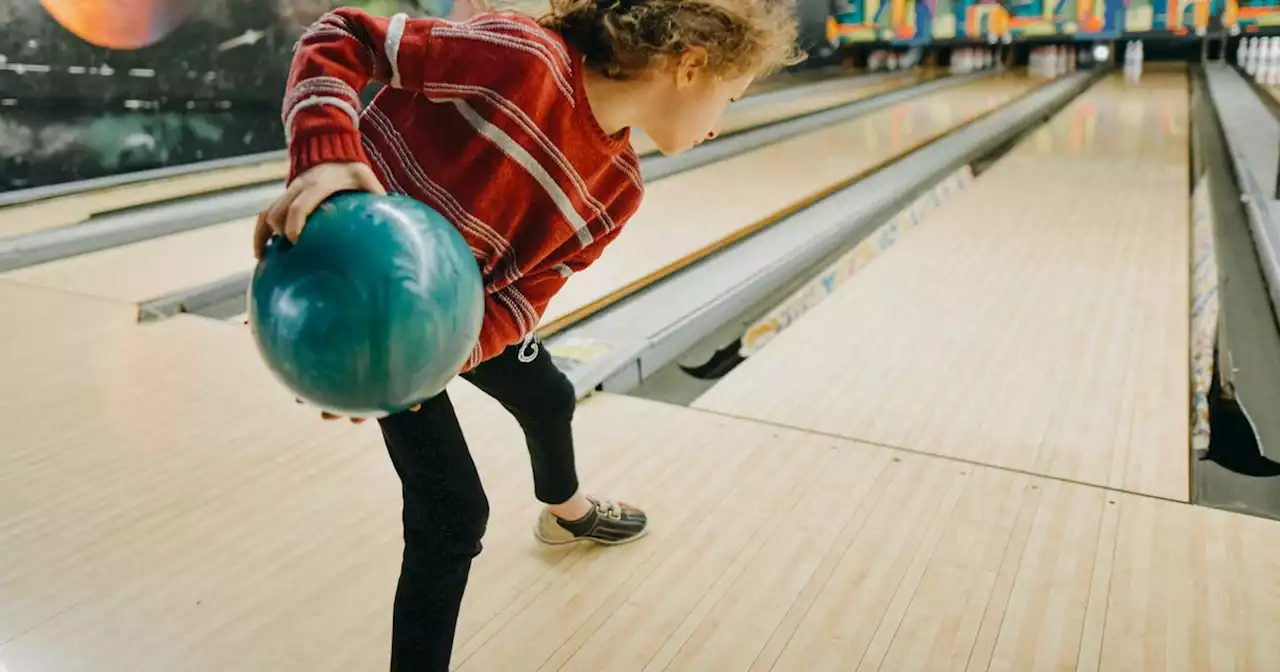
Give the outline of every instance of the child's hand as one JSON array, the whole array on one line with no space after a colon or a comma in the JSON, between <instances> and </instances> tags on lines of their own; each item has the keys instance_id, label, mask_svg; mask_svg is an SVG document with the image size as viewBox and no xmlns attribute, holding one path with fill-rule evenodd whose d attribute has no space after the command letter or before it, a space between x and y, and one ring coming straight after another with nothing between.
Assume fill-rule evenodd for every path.
<instances>
[{"instance_id":1,"label":"child's hand","mask_svg":"<svg viewBox=\"0 0 1280 672\"><path fill-rule=\"evenodd\" d=\"M362 162L348 163L326 163L318 165L296 176L284 194L259 215L254 235L254 252L256 258L261 258L272 235L279 234L296 243L308 216L326 199L338 191L360 190L382 195L386 193L371 169Z\"/></svg>"}]
</instances>

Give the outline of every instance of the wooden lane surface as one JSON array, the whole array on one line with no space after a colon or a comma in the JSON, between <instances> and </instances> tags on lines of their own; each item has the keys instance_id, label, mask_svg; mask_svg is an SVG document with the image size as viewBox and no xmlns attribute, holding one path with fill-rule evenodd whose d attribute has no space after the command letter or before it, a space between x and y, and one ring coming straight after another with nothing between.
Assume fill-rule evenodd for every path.
<instances>
[{"instance_id":1,"label":"wooden lane surface","mask_svg":"<svg viewBox=\"0 0 1280 672\"><path fill-rule=\"evenodd\" d=\"M1189 425L1188 352L1189 217L1187 147L1187 82L1183 72L1148 72L1139 87L1110 78L1087 92L866 269L701 397L695 406L865 440L1178 500L1188 498Z\"/></svg>"},{"instance_id":2,"label":"wooden lane surface","mask_svg":"<svg viewBox=\"0 0 1280 672\"><path fill-rule=\"evenodd\" d=\"M279 160L153 180L64 196L36 202L0 208L0 237L9 237L81 223L98 213L120 210L189 196L283 179L287 170L287 161Z\"/></svg>"},{"instance_id":3,"label":"wooden lane surface","mask_svg":"<svg viewBox=\"0 0 1280 672\"><path fill-rule=\"evenodd\" d=\"M0 276L14 282L51 288L82 295L109 299L134 305L178 291L216 281L238 271L253 268L252 237L255 219L241 219L232 221L11 271Z\"/></svg>"},{"instance_id":4,"label":"wooden lane surface","mask_svg":"<svg viewBox=\"0 0 1280 672\"><path fill-rule=\"evenodd\" d=\"M1280 102L1280 86L1267 84L1263 87L1266 92L1271 98L1277 102Z\"/></svg>"},{"instance_id":5,"label":"wooden lane surface","mask_svg":"<svg viewBox=\"0 0 1280 672\"><path fill-rule=\"evenodd\" d=\"M680 174L678 178L649 185L644 203L619 238L594 265L570 279L560 294L550 303L542 324L548 334L686 265L769 224L835 188L852 181L894 157L1006 103L1029 90L1034 82L1024 77L1009 75L990 78L907 101L871 114Z\"/></svg>"},{"instance_id":6,"label":"wooden lane surface","mask_svg":"<svg viewBox=\"0 0 1280 672\"><path fill-rule=\"evenodd\" d=\"M452 390L491 500L492 517L467 595L456 648L456 668L464 671L809 670L1257 670L1280 669L1273 631L1280 620L1280 523L878 447L629 398L599 395L582 404L576 429L581 473L593 491L624 497L648 508L655 525L648 539L616 549L540 547L528 532L536 509L520 430L491 402L460 382ZM187 316L144 327L127 323L114 304L0 282L0 307L41 304L40 324L6 320L3 365L10 382L0 394L0 416L9 432L0 473L0 665L11 671L385 670L392 598L400 553L398 487L375 428L322 423L292 403L266 375L243 331Z\"/></svg>"},{"instance_id":7,"label":"wooden lane surface","mask_svg":"<svg viewBox=\"0 0 1280 672\"><path fill-rule=\"evenodd\" d=\"M138 304L185 289L200 286L252 268L254 263L251 251L252 219L243 219L34 266L17 270L0 276L19 282ZM656 188L660 194L664 183L682 180L687 172L649 185L651 199L662 197L653 195ZM773 172L756 166L750 179L758 182L760 171ZM911 79L894 80L893 86L906 86ZM697 170L703 171L728 162L720 162ZM676 191L673 197L685 197L687 193ZM778 158L775 150L764 157ZM686 254L688 249L681 247L678 254Z\"/></svg>"},{"instance_id":8,"label":"wooden lane surface","mask_svg":"<svg viewBox=\"0 0 1280 672\"><path fill-rule=\"evenodd\" d=\"M15 236L80 223L97 214L227 189L285 179L287 161L279 160L93 190L31 203L0 208L0 237ZM848 102L893 88L889 82L901 87L911 77L907 75L861 85L851 72L830 77L835 80L849 77L848 87L795 101L749 109L739 119L732 117L727 121L725 133ZM752 89L750 95L783 89L807 82L812 78L783 77ZM649 140L638 138L637 150L651 154L655 149Z\"/></svg>"}]
</instances>

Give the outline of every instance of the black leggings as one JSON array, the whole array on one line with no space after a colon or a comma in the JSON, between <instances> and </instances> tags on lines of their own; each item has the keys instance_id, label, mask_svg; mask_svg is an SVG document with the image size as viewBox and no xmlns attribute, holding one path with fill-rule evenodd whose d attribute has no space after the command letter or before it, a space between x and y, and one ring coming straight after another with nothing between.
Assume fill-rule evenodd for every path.
<instances>
[{"instance_id":1,"label":"black leggings","mask_svg":"<svg viewBox=\"0 0 1280 672\"><path fill-rule=\"evenodd\" d=\"M381 420L380 425L392 461L402 483L405 548L394 607L391 670L448 671L459 610L473 559L480 553L490 506L447 392L424 403L419 411L401 413ZM576 398L572 384L554 364L551 355L538 343L511 346L499 356L483 363L462 377L501 403L517 419L525 434L531 458L536 497L544 503L557 504L569 500L578 490L571 429Z\"/></svg>"}]
</instances>

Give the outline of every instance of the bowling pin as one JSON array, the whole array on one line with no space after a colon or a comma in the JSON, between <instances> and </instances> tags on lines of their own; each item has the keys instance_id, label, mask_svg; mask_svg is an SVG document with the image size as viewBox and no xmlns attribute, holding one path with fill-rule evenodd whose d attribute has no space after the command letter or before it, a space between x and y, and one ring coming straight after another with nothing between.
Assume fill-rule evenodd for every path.
<instances>
[{"instance_id":1,"label":"bowling pin","mask_svg":"<svg viewBox=\"0 0 1280 672\"><path fill-rule=\"evenodd\" d=\"M1280 77L1280 37L1267 37L1266 59L1260 65L1260 70L1266 73L1262 80L1272 87Z\"/></svg>"},{"instance_id":2,"label":"bowling pin","mask_svg":"<svg viewBox=\"0 0 1280 672\"><path fill-rule=\"evenodd\" d=\"M1270 74L1271 69L1270 48L1270 39L1266 37L1258 38L1251 55L1249 72L1257 82L1264 83Z\"/></svg>"}]
</instances>

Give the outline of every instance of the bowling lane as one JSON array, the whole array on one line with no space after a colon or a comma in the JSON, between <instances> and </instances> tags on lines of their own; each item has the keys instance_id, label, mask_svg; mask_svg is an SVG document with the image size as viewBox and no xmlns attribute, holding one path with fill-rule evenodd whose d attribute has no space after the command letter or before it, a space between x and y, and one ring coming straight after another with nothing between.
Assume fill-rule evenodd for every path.
<instances>
[{"instance_id":1,"label":"bowling lane","mask_svg":"<svg viewBox=\"0 0 1280 672\"><path fill-rule=\"evenodd\" d=\"M1189 236L1186 71L1147 70L1140 85L1126 85L1117 75L1095 86L823 302L694 402L696 407L893 446L1177 500L1188 498L1189 390Z\"/></svg>"},{"instance_id":2,"label":"bowling lane","mask_svg":"<svg viewBox=\"0 0 1280 672\"><path fill-rule=\"evenodd\" d=\"M254 219L247 218L126 245L0 274L1 279L133 304L138 304L181 290L215 281L237 271L253 268L254 260L251 247Z\"/></svg>"},{"instance_id":3,"label":"bowling lane","mask_svg":"<svg viewBox=\"0 0 1280 672\"><path fill-rule=\"evenodd\" d=\"M542 328L551 333L625 295L763 227L903 153L1005 104L1037 84L1021 75L1006 74L954 87L684 173L649 186L646 200L617 242L590 268L571 278L549 307Z\"/></svg>"},{"instance_id":4,"label":"bowling lane","mask_svg":"<svg viewBox=\"0 0 1280 672\"><path fill-rule=\"evenodd\" d=\"M216 281L252 268L254 261L251 254L250 243L253 221L248 218L225 223L18 270L0 276L20 282L137 304ZM855 79L849 79L850 88L834 87L824 99L829 105L833 96L855 96L872 95L867 91L910 85L916 81L917 75L908 75L854 86ZM776 108L777 104L747 110L758 116ZM652 190L663 183L684 178L678 175L649 185ZM779 104L799 114L790 100Z\"/></svg>"},{"instance_id":5,"label":"bowling lane","mask_svg":"<svg viewBox=\"0 0 1280 672\"><path fill-rule=\"evenodd\" d=\"M462 380L450 391L491 499L492 515L458 625L456 669L466 672L650 670L856 670L861 666L885 670L1160 670L1170 668L1169 642L1181 661L1237 660L1237 670L1280 670L1280 649L1274 646L1280 523L919 455L604 393L584 401L575 424L584 483L647 507L656 526L644 542L602 553L580 548L541 548L529 540L529 523L537 513L523 437L511 416ZM10 430L0 481L0 668L13 672L342 671L384 669L402 543L399 488L376 428L324 422L292 403L266 370L249 340L231 329L186 315L141 329L116 305L0 281L0 304L25 316L2 322L0 418ZM1183 669L1217 669L1206 662Z\"/></svg>"},{"instance_id":6,"label":"bowling lane","mask_svg":"<svg viewBox=\"0 0 1280 672\"><path fill-rule=\"evenodd\" d=\"M99 213L121 210L164 201L282 179L287 169L287 161L277 160L171 177L72 194L40 201L0 208L0 238L25 234L80 223Z\"/></svg>"}]
</instances>

